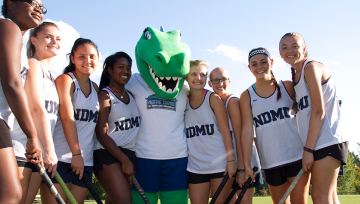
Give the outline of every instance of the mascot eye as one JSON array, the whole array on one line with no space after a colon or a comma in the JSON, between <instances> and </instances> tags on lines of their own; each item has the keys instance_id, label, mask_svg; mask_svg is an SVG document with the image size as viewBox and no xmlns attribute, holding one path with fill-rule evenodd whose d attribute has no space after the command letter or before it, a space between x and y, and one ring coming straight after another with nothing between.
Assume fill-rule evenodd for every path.
<instances>
[{"instance_id":1,"label":"mascot eye","mask_svg":"<svg viewBox=\"0 0 360 204\"><path fill-rule=\"evenodd\" d=\"M149 31L146 31L144 35L146 39L151 39L151 35Z\"/></svg>"}]
</instances>

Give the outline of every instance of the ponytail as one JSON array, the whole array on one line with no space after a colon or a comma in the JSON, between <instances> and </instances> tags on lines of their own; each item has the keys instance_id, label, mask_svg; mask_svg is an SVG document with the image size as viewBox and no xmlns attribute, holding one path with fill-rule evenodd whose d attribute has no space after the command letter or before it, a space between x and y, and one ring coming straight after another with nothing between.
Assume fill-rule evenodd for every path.
<instances>
[{"instance_id":1,"label":"ponytail","mask_svg":"<svg viewBox=\"0 0 360 204\"><path fill-rule=\"evenodd\" d=\"M297 112L297 105L296 96L295 87L294 89L294 99L292 107L292 109L296 114ZM295 69L291 67L292 78L293 86L294 88L296 83L296 76Z\"/></svg>"},{"instance_id":2,"label":"ponytail","mask_svg":"<svg viewBox=\"0 0 360 204\"><path fill-rule=\"evenodd\" d=\"M271 69L270 71L272 76L272 80L275 85L278 92L277 93L277 102L281 97L280 86L278 85L277 80L276 80L272 71Z\"/></svg>"}]
</instances>

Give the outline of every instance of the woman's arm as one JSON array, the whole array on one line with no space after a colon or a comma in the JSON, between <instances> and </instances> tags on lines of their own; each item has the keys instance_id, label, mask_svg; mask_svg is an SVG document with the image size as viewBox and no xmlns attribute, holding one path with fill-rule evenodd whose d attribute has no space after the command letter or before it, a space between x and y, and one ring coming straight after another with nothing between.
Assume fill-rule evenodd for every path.
<instances>
[{"instance_id":1,"label":"woman's arm","mask_svg":"<svg viewBox=\"0 0 360 204\"><path fill-rule=\"evenodd\" d=\"M5 20L0 20L0 76L2 88L7 101L21 128L27 137L28 139L26 146L26 158L33 163L38 163L42 162L42 154L35 126L31 116L28 104L28 100L22 84L20 73L21 50L22 42L22 37L20 29L15 23ZM37 156L38 160L34 162L34 160Z\"/></svg>"},{"instance_id":2,"label":"woman's arm","mask_svg":"<svg viewBox=\"0 0 360 204\"><path fill-rule=\"evenodd\" d=\"M99 112L98 121L95 129L97 138L98 140L108 152L121 162L122 166L122 170L124 173L128 178L130 183L131 183L133 174L134 172L134 167L130 160L118 147L114 141L108 134L108 130L109 126L108 123L108 119L110 111L110 99L109 94L105 91L101 91L99 94L99 102L100 108Z\"/></svg>"},{"instance_id":3,"label":"woman's arm","mask_svg":"<svg viewBox=\"0 0 360 204\"><path fill-rule=\"evenodd\" d=\"M326 71L326 67L318 63L314 62L310 62L305 66L304 73L305 79L308 85L309 89L312 107L311 114L309 122L309 129L307 139L305 146L306 147L311 149L315 149L316 142L318 138L323 122L325 115L325 110L322 90L321 83L323 75ZM303 167L305 172L311 171L314 160L313 154L304 150L303 155L303 161L302 159Z\"/></svg>"},{"instance_id":4,"label":"woman's arm","mask_svg":"<svg viewBox=\"0 0 360 204\"><path fill-rule=\"evenodd\" d=\"M251 165L251 158L254 135L253 124L253 118L252 111L250 103L250 97L248 91L245 91L241 94L239 102L240 103L241 121L241 144L244 162L245 170L245 179L252 178L253 182L255 182L255 179L256 175L253 171ZM243 183L239 184L243 186Z\"/></svg>"},{"instance_id":5,"label":"woman's arm","mask_svg":"<svg viewBox=\"0 0 360 204\"><path fill-rule=\"evenodd\" d=\"M66 74L63 74L56 79L55 82L59 97L59 113L62 123L65 136L73 156L72 157L71 165L72 171L79 175L79 179L82 179L84 168L84 162L81 153L80 145L78 139L77 129L75 123L74 114L73 99L73 95L75 86L71 77Z\"/></svg>"},{"instance_id":6,"label":"woman's arm","mask_svg":"<svg viewBox=\"0 0 360 204\"><path fill-rule=\"evenodd\" d=\"M229 127L228 119L226 109L223 102L220 97L216 94L211 94L210 99L210 104L215 114L219 127L221 133L223 138L224 144L227 154L227 165L225 173L228 172L229 174L229 178L231 178L236 172L236 167L234 157L234 153L232 139L230 132Z\"/></svg>"},{"instance_id":7,"label":"woman's arm","mask_svg":"<svg viewBox=\"0 0 360 204\"><path fill-rule=\"evenodd\" d=\"M229 100L228 109L228 113L230 117L231 122L234 136L235 137L236 147L237 159L238 169L245 169L241 145L241 116L240 112L239 99L237 98L233 98ZM243 183L246 181L245 178L245 174L243 173L239 173L236 178L236 179L238 183Z\"/></svg>"},{"instance_id":8,"label":"woman's arm","mask_svg":"<svg viewBox=\"0 0 360 204\"><path fill-rule=\"evenodd\" d=\"M40 66L39 62L33 59L29 59L29 71L28 69L25 85L24 87L28 97L29 101L29 106L36 129L42 146L44 151L44 157L43 157L45 168L50 174L52 171L52 177L55 176L57 164L58 160L56 155L49 121L45 107L45 101L43 81L43 72Z\"/></svg>"}]
</instances>

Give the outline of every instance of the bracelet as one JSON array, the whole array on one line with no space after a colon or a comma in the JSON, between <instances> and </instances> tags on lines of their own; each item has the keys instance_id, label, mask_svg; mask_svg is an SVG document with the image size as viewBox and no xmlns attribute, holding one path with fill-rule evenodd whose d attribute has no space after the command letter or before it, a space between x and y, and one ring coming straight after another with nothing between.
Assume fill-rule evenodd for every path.
<instances>
[{"instance_id":1,"label":"bracelet","mask_svg":"<svg viewBox=\"0 0 360 204\"><path fill-rule=\"evenodd\" d=\"M231 161L226 161L229 162L234 162L236 160L229 160Z\"/></svg>"},{"instance_id":2,"label":"bracelet","mask_svg":"<svg viewBox=\"0 0 360 204\"><path fill-rule=\"evenodd\" d=\"M77 156L82 154L80 153L76 154L72 155L73 156Z\"/></svg>"},{"instance_id":3,"label":"bracelet","mask_svg":"<svg viewBox=\"0 0 360 204\"><path fill-rule=\"evenodd\" d=\"M303 150L311 153L315 153L315 150L308 148L304 146Z\"/></svg>"},{"instance_id":4,"label":"bracelet","mask_svg":"<svg viewBox=\"0 0 360 204\"><path fill-rule=\"evenodd\" d=\"M237 169L237 173L245 173L245 169Z\"/></svg>"}]
</instances>

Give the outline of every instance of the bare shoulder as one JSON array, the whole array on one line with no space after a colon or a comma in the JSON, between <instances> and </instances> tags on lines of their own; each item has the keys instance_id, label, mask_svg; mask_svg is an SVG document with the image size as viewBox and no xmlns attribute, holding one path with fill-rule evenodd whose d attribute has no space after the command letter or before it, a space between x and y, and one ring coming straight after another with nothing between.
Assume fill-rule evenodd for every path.
<instances>
[{"instance_id":1,"label":"bare shoulder","mask_svg":"<svg viewBox=\"0 0 360 204\"><path fill-rule=\"evenodd\" d=\"M311 78L315 77L316 78L321 78L321 81L323 81L327 79L331 76L331 74L329 70L326 66L321 63L315 61L311 61L305 66L304 70L304 74L306 78Z\"/></svg>"},{"instance_id":2,"label":"bare shoulder","mask_svg":"<svg viewBox=\"0 0 360 204\"><path fill-rule=\"evenodd\" d=\"M36 70L41 69L41 68L38 61L34 59L30 58L31 59L28 59L29 70Z\"/></svg>"},{"instance_id":3,"label":"bare shoulder","mask_svg":"<svg viewBox=\"0 0 360 204\"><path fill-rule=\"evenodd\" d=\"M101 91L100 91L98 95L99 101L108 100L110 99L110 96L108 92L103 90Z\"/></svg>"},{"instance_id":4,"label":"bare shoulder","mask_svg":"<svg viewBox=\"0 0 360 204\"><path fill-rule=\"evenodd\" d=\"M242 101L249 101L250 99L249 93L246 89L240 96L240 98L239 102L242 103Z\"/></svg>"},{"instance_id":5,"label":"bare shoulder","mask_svg":"<svg viewBox=\"0 0 360 204\"><path fill-rule=\"evenodd\" d=\"M230 99L228 104L229 108L231 107L235 107L233 106L238 107L239 105L239 98L238 97L234 97Z\"/></svg>"},{"instance_id":6,"label":"bare shoulder","mask_svg":"<svg viewBox=\"0 0 360 204\"><path fill-rule=\"evenodd\" d=\"M99 93L99 89L97 84L96 83L92 81L94 87L97 92L98 93Z\"/></svg>"},{"instance_id":7,"label":"bare shoulder","mask_svg":"<svg viewBox=\"0 0 360 204\"><path fill-rule=\"evenodd\" d=\"M0 36L2 37L7 36L11 36L13 38L19 38L17 37L22 36L20 28L15 23L5 19L0 19Z\"/></svg>"}]
</instances>

